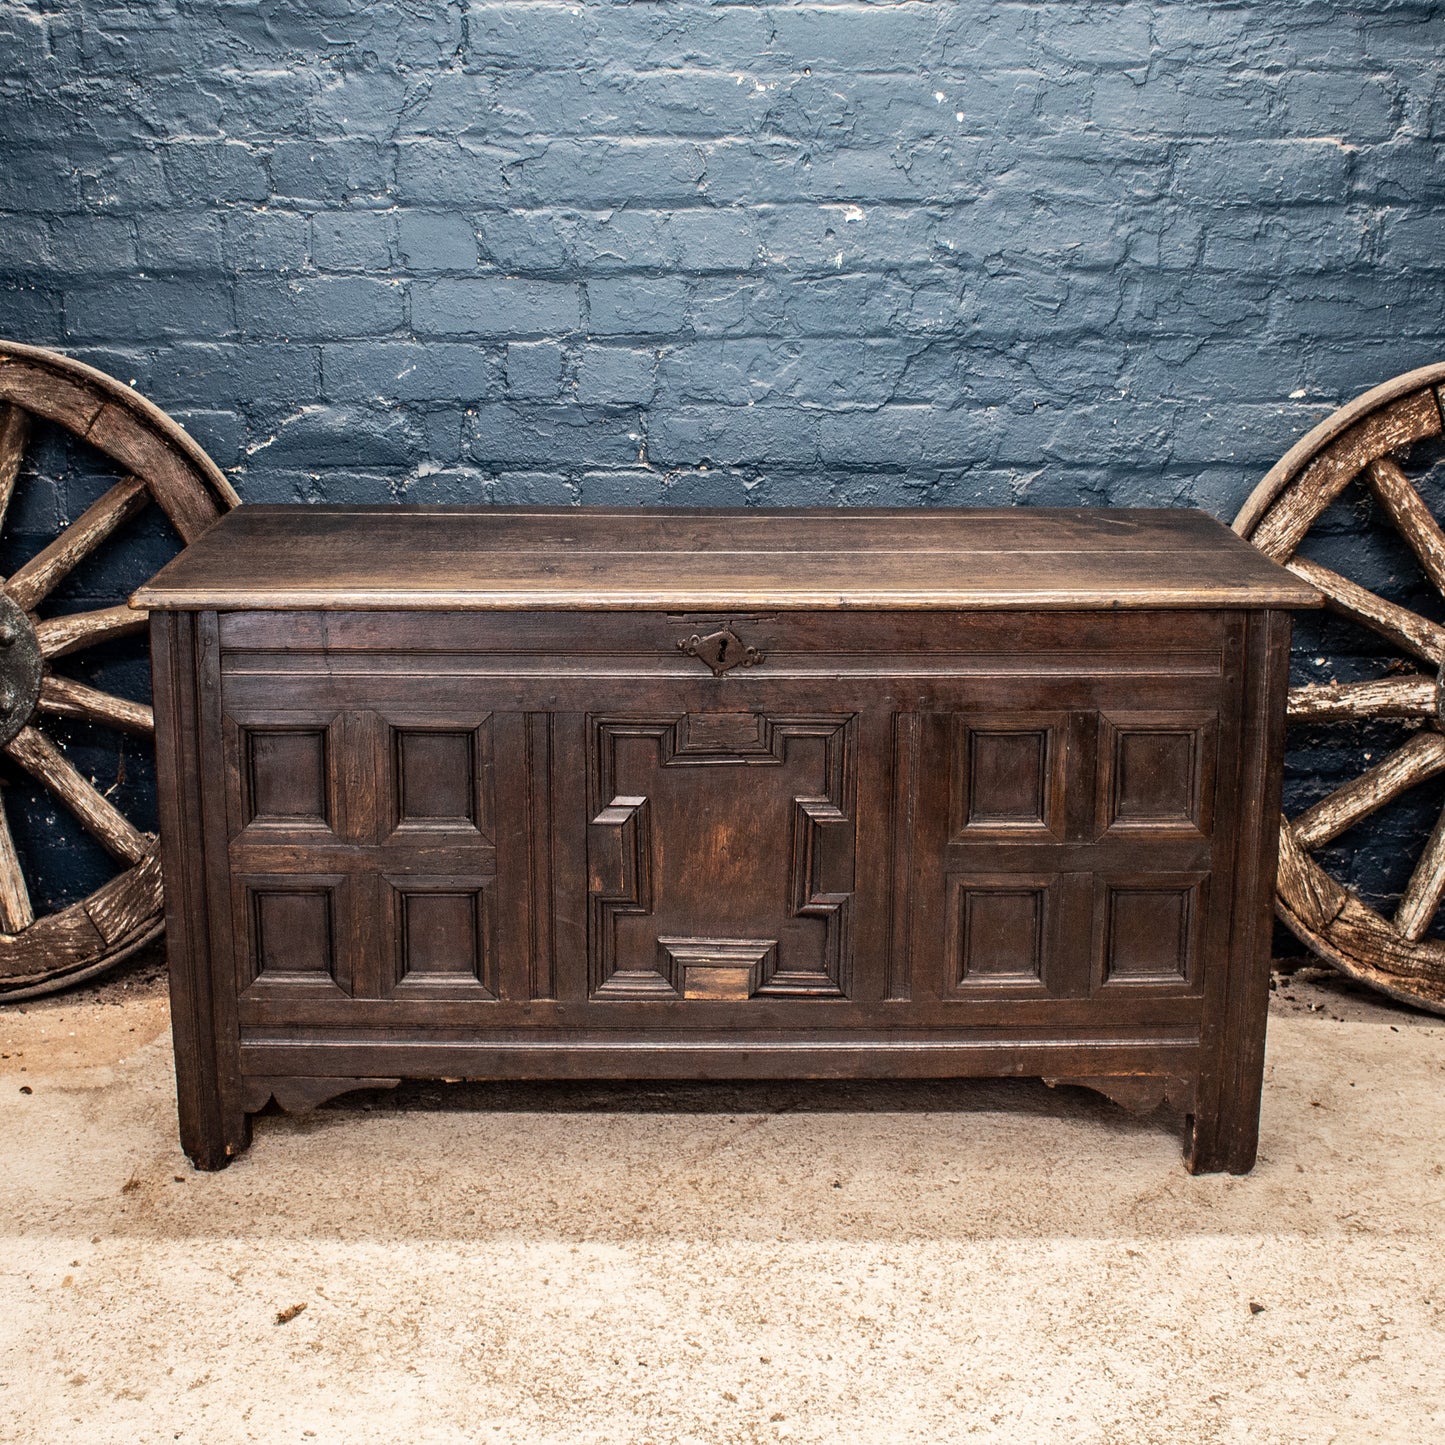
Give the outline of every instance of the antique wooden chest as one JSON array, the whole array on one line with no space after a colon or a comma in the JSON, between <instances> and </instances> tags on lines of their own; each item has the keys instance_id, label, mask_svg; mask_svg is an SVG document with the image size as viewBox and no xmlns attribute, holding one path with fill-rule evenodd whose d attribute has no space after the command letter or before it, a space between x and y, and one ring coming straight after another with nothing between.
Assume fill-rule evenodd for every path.
<instances>
[{"instance_id":1,"label":"antique wooden chest","mask_svg":"<svg viewBox=\"0 0 1445 1445\"><path fill-rule=\"evenodd\" d=\"M713 511L251 507L229 514L133 599L150 610L181 1140L198 1167L217 1168L248 1144L248 1116L274 1099L289 1109L404 1077L638 1079L1036 1076L1087 1084L1135 1108L1168 1100L1187 1116L1190 1169L1247 1171L1256 1157L1290 616L1318 595L1203 514L1172 511Z\"/></svg>"}]
</instances>

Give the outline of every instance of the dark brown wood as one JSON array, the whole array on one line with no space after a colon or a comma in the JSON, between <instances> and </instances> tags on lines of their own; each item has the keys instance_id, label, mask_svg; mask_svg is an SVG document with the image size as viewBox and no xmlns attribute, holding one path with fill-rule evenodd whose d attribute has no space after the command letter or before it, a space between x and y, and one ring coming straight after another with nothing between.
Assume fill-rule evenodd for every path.
<instances>
[{"instance_id":1,"label":"dark brown wood","mask_svg":"<svg viewBox=\"0 0 1445 1445\"><path fill-rule=\"evenodd\" d=\"M1007 514L824 515L636 514L449 512L449 529L480 540L448 594L433 558L437 513L295 509L311 560L305 600L281 561L231 612L193 605L231 586L235 551L287 535L278 509L258 529L226 521L144 592L153 619L166 846L176 908L172 947L183 1142L203 1168L224 1164L244 1137L243 1117L274 1097L288 1108L404 1076L654 1078L1036 1075L1085 1083L1137 1108L1166 1099L1192 1115L1193 1168L1248 1168L1266 1002L1258 987L1272 876L1286 616L1270 599L1316 599L1271 563L1242 557L1218 525L1176 513L1111 514L1059 514L1043 531L1099 551L1026 607L1006 605L1018 576L1040 569L1033 515L1008 544ZM865 607L796 608L759 590L746 610L697 605L684 556L748 543L782 591L799 570L823 576L844 533L859 573L900 571ZM579 607L564 578L548 606L494 608L489 569L542 596L554 553L524 544L573 537L602 589L622 586L624 556L643 589ZM1119 606L1107 569L1129 553L1149 560L1148 606ZM971 538L970 605L939 606L959 559L937 537ZM645 580L674 565L684 574L663 608ZM378 549L372 578L353 551L365 537Z\"/></svg>"},{"instance_id":2,"label":"dark brown wood","mask_svg":"<svg viewBox=\"0 0 1445 1445\"><path fill-rule=\"evenodd\" d=\"M197 650L198 619L190 615L155 614L150 622L153 695L158 737L165 740L157 750L158 811L167 858L165 906L171 1012L181 1146L199 1169L218 1170L250 1142L250 1122L243 1105L236 1043L234 987L229 976L229 950L212 955L217 920L211 916L209 875L225 869L207 858L203 810L217 807L216 791L203 777L202 740L207 721L200 705L207 663Z\"/></svg>"},{"instance_id":3,"label":"dark brown wood","mask_svg":"<svg viewBox=\"0 0 1445 1445\"><path fill-rule=\"evenodd\" d=\"M1088 509L777 511L526 510L429 507L334 508L253 506L236 510L136 594L140 607L233 609L682 608L1025 608L1314 606L1315 590L1285 575L1203 513ZM672 633L668 645L705 639L720 627ZM740 642L766 651L738 619Z\"/></svg>"},{"instance_id":4,"label":"dark brown wood","mask_svg":"<svg viewBox=\"0 0 1445 1445\"><path fill-rule=\"evenodd\" d=\"M1288 688L1291 617L1283 612L1250 614L1238 668L1241 700L1235 793L1237 828L1232 865L1233 897L1230 924L1220 941L1229 959L1211 982L1215 996L1201 1028L1202 1059L1188 1155L1191 1172L1247 1173L1256 1160L1264 1060L1270 960L1270 908L1278 856L1277 802L1282 788L1285 700Z\"/></svg>"}]
</instances>

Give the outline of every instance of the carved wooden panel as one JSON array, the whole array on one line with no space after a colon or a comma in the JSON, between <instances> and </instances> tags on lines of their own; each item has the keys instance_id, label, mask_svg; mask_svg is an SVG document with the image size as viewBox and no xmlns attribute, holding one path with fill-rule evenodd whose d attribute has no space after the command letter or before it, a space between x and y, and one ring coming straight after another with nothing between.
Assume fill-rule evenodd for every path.
<instances>
[{"instance_id":1,"label":"carved wooden panel","mask_svg":"<svg viewBox=\"0 0 1445 1445\"><path fill-rule=\"evenodd\" d=\"M1050 966L1055 962L1059 903L1059 879L1050 875L1009 874L951 876L952 901L949 913L946 955L952 965L947 991L962 998L982 990L1016 989L1047 992Z\"/></svg>"},{"instance_id":2,"label":"carved wooden panel","mask_svg":"<svg viewBox=\"0 0 1445 1445\"><path fill-rule=\"evenodd\" d=\"M301 823L330 828L332 817L328 781L327 730L320 728L249 727L242 731L244 755L243 825L259 822Z\"/></svg>"},{"instance_id":3,"label":"carved wooden panel","mask_svg":"<svg viewBox=\"0 0 1445 1445\"><path fill-rule=\"evenodd\" d=\"M777 947L773 940L675 938L659 937L659 948L666 960L665 969L676 990L686 999L718 1001L741 1001L753 996Z\"/></svg>"},{"instance_id":4,"label":"carved wooden panel","mask_svg":"<svg viewBox=\"0 0 1445 1445\"><path fill-rule=\"evenodd\" d=\"M474 831L488 840L492 833L490 810L491 728L486 721L466 730L412 725L389 725L392 771L392 826L402 830L448 828Z\"/></svg>"},{"instance_id":5,"label":"carved wooden panel","mask_svg":"<svg viewBox=\"0 0 1445 1445\"><path fill-rule=\"evenodd\" d=\"M602 998L677 998L678 982L675 956L663 948L651 958L643 954L622 961L617 955L616 940L620 923L627 917L646 917L653 912L652 857L649 800L642 796L617 796L591 820L588 839L589 891L593 901L594 996Z\"/></svg>"},{"instance_id":6,"label":"carved wooden panel","mask_svg":"<svg viewBox=\"0 0 1445 1445\"><path fill-rule=\"evenodd\" d=\"M329 711L245 712L226 721L229 833L232 838L246 832L269 837L339 835L345 831L346 791L338 770L346 747L343 737L345 718Z\"/></svg>"},{"instance_id":7,"label":"carved wooden panel","mask_svg":"<svg viewBox=\"0 0 1445 1445\"><path fill-rule=\"evenodd\" d=\"M388 975L382 979L382 991L387 997L441 1000L493 1000L497 997L495 927L495 909L490 898L494 878L429 876L385 876L392 948Z\"/></svg>"},{"instance_id":8,"label":"carved wooden panel","mask_svg":"<svg viewBox=\"0 0 1445 1445\"><path fill-rule=\"evenodd\" d=\"M1161 713L1106 714L1100 718L1099 826L1102 831L1182 832L1193 835L1208 835L1212 829L1215 718L1210 714Z\"/></svg>"},{"instance_id":9,"label":"carved wooden panel","mask_svg":"<svg viewBox=\"0 0 1445 1445\"><path fill-rule=\"evenodd\" d=\"M1182 706L1126 710L1110 706L1006 712L962 710L921 716L917 834L913 854L918 902L912 919L913 993L973 1004L1033 996L1083 1000L1114 985L1163 996L1198 993L1205 895L1195 884L1208 875L1211 859L1218 715L1199 705L1203 699L1178 687ZM1129 890L1144 879L1166 881L1147 894ZM945 800L928 783L942 775L951 781Z\"/></svg>"},{"instance_id":10,"label":"carved wooden panel","mask_svg":"<svg viewBox=\"0 0 1445 1445\"><path fill-rule=\"evenodd\" d=\"M308 873L289 875L239 875L235 881L237 921L240 926L238 983L244 995L313 997L350 995L353 987L353 959L350 945L347 879L343 875Z\"/></svg>"},{"instance_id":11,"label":"carved wooden panel","mask_svg":"<svg viewBox=\"0 0 1445 1445\"><path fill-rule=\"evenodd\" d=\"M1207 875L1150 874L1129 878L1103 877L1098 880L1097 896L1098 976L1102 988L1153 986L1171 991L1192 990L1199 984L1199 946L1206 894Z\"/></svg>"},{"instance_id":12,"label":"carved wooden panel","mask_svg":"<svg viewBox=\"0 0 1445 1445\"><path fill-rule=\"evenodd\" d=\"M749 997L837 998L848 995L851 969L850 911L855 887L855 748L852 718L769 715L734 710L663 718L589 718L591 819L588 838L590 909L588 940L590 994L594 999L738 999Z\"/></svg>"},{"instance_id":13,"label":"carved wooden panel","mask_svg":"<svg viewBox=\"0 0 1445 1445\"><path fill-rule=\"evenodd\" d=\"M1064 835L1067 779L1065 740L1066 717L1055 713L1014 717L962 715L955 716L952 755L952 820L950 832L956 841L966 841L991 834L1018 839L1062 840Z\"/></svg>"},{"instance_id":14,"label":"carved wooden panel","mask_svg":"<svg viewBox=\"0 0 1445 1445\"><path fill-rule=\"evenodd\" d=\"M493 716L468 707L430 713L384 712L374 709L259 711L240 708L225 722L232 866L249 881L233 900L238 983L243 998L341 998L488 1002L500 997L493 749ZM322 879L328 887L306 890L295 879Z\"/></svg>"}]
</instances>

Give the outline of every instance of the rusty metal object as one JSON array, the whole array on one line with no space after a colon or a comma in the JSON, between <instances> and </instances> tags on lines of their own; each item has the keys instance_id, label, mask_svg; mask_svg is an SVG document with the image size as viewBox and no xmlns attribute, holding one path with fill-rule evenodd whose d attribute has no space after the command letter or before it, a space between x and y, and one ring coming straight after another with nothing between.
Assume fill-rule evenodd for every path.
<instances>
[{"instance_id":1,"label":"rusty metal object","mask_svg":"<svg viewBox=\"0 0 1445 1445\"><path fill-rule=\"evenodd\" d=\"M8 764L37 780L122 867L116 875L89 896L47 915L36 917L25 872L0 803L0 1002L35 997L102 974L161 933L163 892L156 838L137 829L71 763L45 730L48 717L75 719L145 737L152 729L150 708L65 677L54 669L58 659L143 628L147 617L122 605L46 617L39 615L51 593L72 571L105 544L123 523L154 501L186 542L191 541L240 500L218 468L173 420L124 384L88 366L47 350L0 340L0 533L5 526L34 417L62 427L108 456L122 472L114 486L0 585L0 752Z\"/></svg>"},{"instance_id":2,"label":"rusty metal object","mask_svg":"<svg viewBox=\"0 0 1445 1445\"><path fill-rule=\"evenodd\" d=\"M1397 721L1411 730L1398 750L1297 817L1283 820L1276 900L1277 914L1306 945L1345 974L1393 997L1445 1014L1445 939L1426 936L1445 897L1445 812L1430 834L1392 915L1387 917L1327 873L1311 854L1402 794L1445 770L1445 738L1441 702L1445 663L1445 627L1295 553L1316 522L1352 483L1367 489L1380 513L1395 527L1432 585L1445 595L1445 533L1400 465L1413 443L1445 434L1445 362L1396 377L1344 406L1301 439L1263 479L1234 521L1234 530L1325 593L1332 611L1376 633L1409 660L1383 678L1291 688L1288 719L1292 725Z\"/></svg>"},{"instance_id":3,"label":"rusty metal object","mask_svg":"<svg viewBox=\"0 0 1445 1445\"><path fill-rule=\"evenodd\" d=\"M729 626L704 636L695 633L677 641L677 648L687 656L696 657L710 668L715 676L721 676L736 666L756 666L765 660L764 654L754 646L745 644Z\"/></svg>"}]
</instances>

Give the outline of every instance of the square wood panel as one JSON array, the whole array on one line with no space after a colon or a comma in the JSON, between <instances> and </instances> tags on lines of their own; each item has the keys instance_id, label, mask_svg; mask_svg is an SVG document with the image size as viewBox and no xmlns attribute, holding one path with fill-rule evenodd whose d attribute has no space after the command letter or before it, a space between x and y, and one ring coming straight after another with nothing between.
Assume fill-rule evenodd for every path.
<instances>
[{"instance_id":1,"label":"square wood panel","mask_svg":"<svg viewBox=\"0 0 1445 1445\"><path fill-rule=\"evenodd\" d=\"M391 810L393 829L399 832L446 830L470 832L485 840L491 839L492 744L490 719L467 729L438 728L388 719L392 783Z\"/></svg>"},{"instance_id":2,"label":"square wood panel","mask_svg":"<svg viewBox=\"0 0 1445 1445\"><path fill-rule=\"evenodd\" d=\"M1047 875L953 876L945 953L949 970L944 993L958 998L977 997L980 992L1003 991L1047 992L1054 951L1053 942L1058 902L1058 879Z\"/></svg>"},{"instance_id":3,"label":"square wood panel","mask_svg":"<svg viewBox=\"0 0 1445 1445\"><path fill-rule=\"evenodd\" d=\"M341 737L343 717L331 711L319 714L306 712L248 713L227 719L226 738L229 832L232 838L245 834L274 839L289 833L314 839L319 834L341 834L344 830L344 797L336 776L344 744Z\"/></svg>"},{"instance_id":4,"label":"square wood panel","mask_svg":"<svg viewBox=\"0 0 1445 1445\"><path fill-rule=\"evenodd\" d=\"M495 1000L497 993L492 887L495 879L471 877L420 877L386 876L386 903L393 945L390 970L382 979L382 992L390 998L424 997L434 999Z\"/></svg>"},{"instance_id":5,"label":"square wood panel","mask_svg":"<svg viewBox=\"0 0 1445 1445\"><path fill-rule=\"evenodd\" d=\"M1098 822L1102 832L1209 835L1211 831L1216 719L1208 714L1106 714L1101 717Z\"/></svg>"},{"instance_id":6,"label":"square wood panel","mask_svg":"<svg viewBox=\"0 0 1445 1445\"><path fill-rule=\"evenodd\" d=\"M979 841L991 835L1004 839L1063 840L1065 824L1065 718L1051 714L1022 717L960 715L953 720L951 836L955 842Z\"/></svg>"},{"instance_id":7,"label":"square wood panel","mask_svg":"<svg viewBox=\"0 0 1445 1445\"><path fill-rule=\"evenodd\" d=\"M246 788L244 822L307 822L322 826L330 826L326 729L246 728L244 734Z\"/></svg>"},{"instance_id":8,"label":"square wood panel","mask_svg":"<svg viewBox=\"0 0 1445 1445\"><path fill-rule=\"evenodd\" d=\"M741 997L846 998L852 960L851 909L855 884L855 721L847 716L797 717L730 711L714 716L699 712L665 718L598 718L590 720L589 927L589 993L596 1001L665 1001L713 994L722 984L705 982L701 960L714 958L721 948L748 947L757 958L725 987Z\"/></svg>"},{"instance_id":9,"label":"square wood panel","mask_svg":"<svg viewBox=\"0 0 1445 1445\"><path fill-rule=\"evenodd\" d=\"M348 879L339 875L241 875L236 878L235 897L237 920L238 982L242 996L271 997L283 995L301 998L350 996L353 985L353 960L349 932Z\"/></svg>"},{"instance_id":10,"label":"square wood panel","mask_svg":"<svg viewBox=\"0 0 1445 1445\"><path fill-rule=\"evenodd\" d=\"M1149 986L1170 991L1195 991L1199 984L1200 933L1204 922L1207 874L1174 875L1160 874L1128 879L1102 877L1097 884L1097 976L1102 989Z\"/></svg>"}]
</instances>

